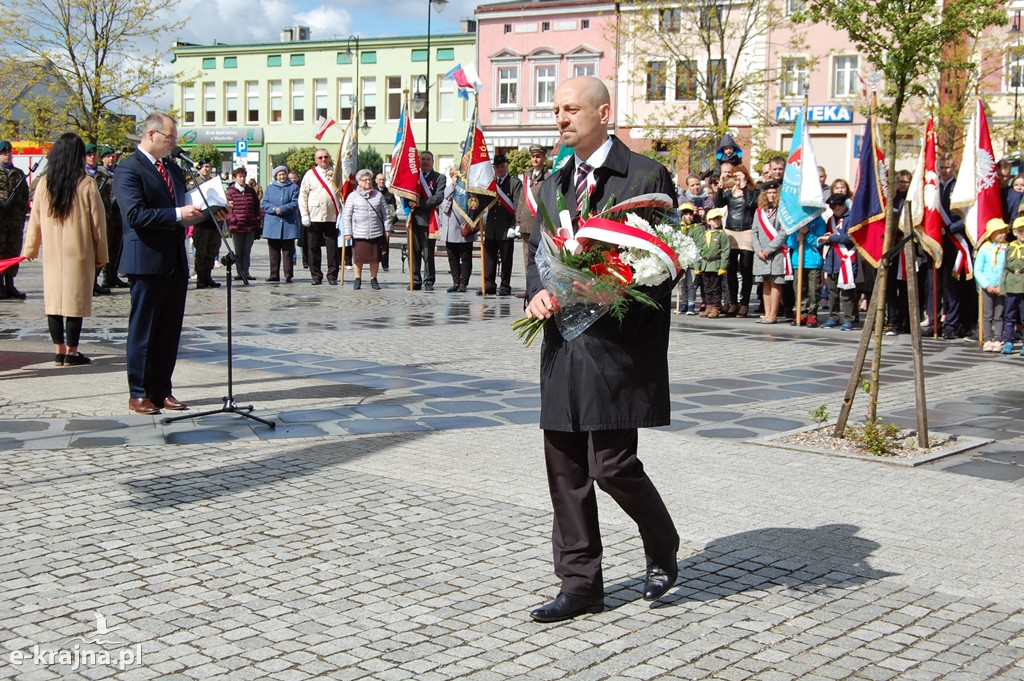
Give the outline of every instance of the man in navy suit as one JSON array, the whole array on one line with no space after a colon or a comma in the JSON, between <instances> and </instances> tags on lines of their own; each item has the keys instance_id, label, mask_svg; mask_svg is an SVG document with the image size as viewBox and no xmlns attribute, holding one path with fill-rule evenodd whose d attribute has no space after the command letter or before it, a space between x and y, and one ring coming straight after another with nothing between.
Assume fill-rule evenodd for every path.
<instances>
[{"instance_id":1,"label":"man in navy suit","mask_svg":"<svg viewBox=\"0 0 1024 681\"><path fill-rule=\"evenodd\" d=\"M129 409L136 413L148 415L160 413L160 409L181 410L188 408L173 396L171 383L183 320L189 271L185 248L185 227L181 221L194 219L202 213L202 207L186 204L187 197L183 172L168 157L177 140L176 122L164 114L152 113L142 123L142 138L134 154L122 161L114 178L114 190L123 218L123 237L120 271L129 277L131 302L126 352L128 381L130 394Z\"/></svg>"}]
</instances>

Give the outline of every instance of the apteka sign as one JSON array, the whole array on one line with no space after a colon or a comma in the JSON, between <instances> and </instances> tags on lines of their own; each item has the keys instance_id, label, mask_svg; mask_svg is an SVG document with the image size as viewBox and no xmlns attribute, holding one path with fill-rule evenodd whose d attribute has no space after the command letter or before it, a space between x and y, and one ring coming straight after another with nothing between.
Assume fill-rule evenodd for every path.
<instances>
[{"instance_id":1,"label":"apteka sign","mask_svg":"<svg viewBox=\"0 0 1024 681\"><path fill-rule=\"evenodd\" d=\"M853 108L849 105L812 105L808 107L808 121L816 123L828 124L853 123ZM780 123L791 123L796 121L803 112L803 106L776 106L776 120Z\"/></svg>"}]
</instances>

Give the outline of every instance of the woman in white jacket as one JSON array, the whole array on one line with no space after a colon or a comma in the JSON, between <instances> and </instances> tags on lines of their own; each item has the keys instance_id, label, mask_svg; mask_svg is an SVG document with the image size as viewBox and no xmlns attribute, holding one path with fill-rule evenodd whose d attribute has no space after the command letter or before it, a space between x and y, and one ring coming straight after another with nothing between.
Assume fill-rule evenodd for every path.
<instances>
[{"instance_id":1,"label":"woman in white jacket","mask_svg":"<svg viewBox=\"0 0 1024 681\"><path fill-rule=\"evenodd\" d=\"M344 240L352 239L353 257L355 273L353 288L357 290L361 288L361 277L363 265L369 264L370 270L370 284L372 289L379 290L380 286L377 280L381 245L390 236L392 221L382 194L372 186L373 174L368 168L356 172L357 190L350 193L345 202L341 219L341 230Z\"/></svg>"}]
</instances>

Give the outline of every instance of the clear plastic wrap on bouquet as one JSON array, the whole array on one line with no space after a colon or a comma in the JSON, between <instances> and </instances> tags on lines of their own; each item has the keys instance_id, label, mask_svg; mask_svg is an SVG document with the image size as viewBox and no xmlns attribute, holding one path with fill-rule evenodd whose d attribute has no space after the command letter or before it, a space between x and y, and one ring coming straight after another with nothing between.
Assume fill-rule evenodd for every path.
<instances>
[{"instance_id":1,"label":"clear plastic wrap on bouquet","mask_svg":"<svg viewBox=\"0 0 1024 681\"><path fill-rule=\"evenodd\" d=\"M570 341L578 337L588 328L609 311L609 305L587 300L587 293L580 291L579 288L589 288L595 279L594 275L563 264L555 254L542 247L537 250L535 260L539 276L544 288L552 294L556 308L553 315L557 328L564 339ZM581 287L574 284L583 284L589 286Z\"/></svg>"}]
</instances>

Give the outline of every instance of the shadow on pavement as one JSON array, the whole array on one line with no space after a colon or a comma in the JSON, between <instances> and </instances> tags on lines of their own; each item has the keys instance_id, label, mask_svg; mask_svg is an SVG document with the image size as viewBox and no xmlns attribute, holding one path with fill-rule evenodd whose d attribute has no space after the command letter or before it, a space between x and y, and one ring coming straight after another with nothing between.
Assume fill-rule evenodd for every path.
<instances>
[{"instance_id":1,"label":"shadow on pavement","mask_svg":"<svg viewBox=\"0 0 1024 681\"><path fill-rule=\"evenodd\" d=\"M217 467L153 477L131 480L124 483L134 495L128 504L146 509L161 509L214 499L278 483L282 481L312 475L327 467L393 447L410 443L424 436L425 432L393 433L387 436L335 442L328 444L319 443L306 449L279 454L255 461L247 461Z\"/></svg>"}]
</instances>

